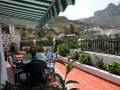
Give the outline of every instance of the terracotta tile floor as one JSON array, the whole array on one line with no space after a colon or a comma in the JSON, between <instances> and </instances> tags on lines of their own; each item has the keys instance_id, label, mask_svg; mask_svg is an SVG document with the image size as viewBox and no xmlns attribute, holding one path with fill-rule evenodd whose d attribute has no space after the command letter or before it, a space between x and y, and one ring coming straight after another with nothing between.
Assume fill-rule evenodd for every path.
<instances>
[{"instance_id":1,"label":"terracotta tile floor","mask_svg":"<svg viewBox=\"0 0 120 90\"><path fill-rule=\"evenodd\" d=\"M79 82L79 84L74 84L74 87L76 87L80 89L81 90L120 90L120 86L117 85L109 82L109 81L104 80L98 77L92 75L88 73L78 69L74 68L70 73L67 78L69 80L75 80ZM56 66L55 67L57 68L58 72L64 75L65 75L65 69L63 65L56 63Z\"/></svg>"},{"instance_id":2,"label":"terracotta tile floor","mask_svg":"<svg viewBox=\"0 0 120 90\"><path fill-rule=\"evenodd\" d=\"M67 78L69 81L69 79L71 80L75 80L79 82L79 84L74 84L74 87L76 87L80 89L81 90L120 90L120 86L117 85L109 82L107 81L92 75L88 73L78 69L74 68L70 73ZM9 66L8 62L6 62L6 66L9 78L9 79L13 84L14 82L14 78L10 65ZM56 63L55 67L55 69L56 67L60 74L61 73L63 75L65 75L65 70L66 70L64 66L60 64Z\"/></svg>"}]
</instances>

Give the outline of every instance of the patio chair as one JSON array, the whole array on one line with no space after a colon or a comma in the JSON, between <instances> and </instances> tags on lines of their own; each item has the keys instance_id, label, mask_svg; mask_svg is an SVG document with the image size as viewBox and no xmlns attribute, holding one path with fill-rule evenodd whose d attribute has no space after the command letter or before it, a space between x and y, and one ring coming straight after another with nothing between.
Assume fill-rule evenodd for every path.
<instances>
[{"instance_id":1,"label":"patio chair","mask_svg":"<svg viewBox=\"0 0 120 90\"><path fill-rule=\"evenodd\" d=\"M23 65L22 60L17 60L16 55L14 54L10 55L9 57L13 58L12 59L13 64L19 66L23 66L24 64Z\"/></svg>"},{"instance_id":2,"label":"patio chair","mask_svg":"<svg viewBox=\"0 0 120 90\"><path fill-rule=\"evenodd\" d=\"M20 66L16 65L13 63L13 59L10 57L8 57L8 61L11 67L14 74L15 82L16 84L16 82L20 82L21 80L20 76L21 74L25 74L26 75L26 79L28 79L28 75L26 71L25 73L24 66Z\"/></svg>"},{"instance_id":3,"label":"patio chair","mask_svg":"<svg viewBox=\"0 0 120 90\"><path fill-rule=\"evenodd\" d=\"M57 58L57 53L54 53L52 52L49 57L48 60L47 64L48 62L48 67L50 72L54 72L55 62L55 61Z\"/></svg>"},{"instance_id":4,"label":"patio chair","mask_svg":"<svg viewBox=\"0 0 120 90\"><path fill-rule=\"evenodd\" d=\"M47 63L41 60L36 60L32 61L26 65L26 71L30 72L29 73L29 82L32 83L38 82L45 83L46 83L47 78L46 74L45 70L46 72L47 67Z\"/></svg>"}]
</instances>

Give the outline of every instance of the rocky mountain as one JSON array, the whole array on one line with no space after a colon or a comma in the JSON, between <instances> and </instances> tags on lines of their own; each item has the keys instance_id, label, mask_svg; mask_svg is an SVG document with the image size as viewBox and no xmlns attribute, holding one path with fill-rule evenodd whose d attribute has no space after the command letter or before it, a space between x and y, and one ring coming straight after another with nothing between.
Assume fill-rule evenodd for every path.
<instances>
[{"instance_id":1,"label":"rocky mountain","mask_svg":"<svg viewBox=\"0 0 120 90\"><path fill-rule=\"evenodd\" d=\"M120 3L117 5L111 3L103 10L99 10L94 13L94 16L86 19L82 19L81 21L83 22L92 23L96 23L101 25L105 25L107 27L120 29Z\"/></svg>"}]
</instances>

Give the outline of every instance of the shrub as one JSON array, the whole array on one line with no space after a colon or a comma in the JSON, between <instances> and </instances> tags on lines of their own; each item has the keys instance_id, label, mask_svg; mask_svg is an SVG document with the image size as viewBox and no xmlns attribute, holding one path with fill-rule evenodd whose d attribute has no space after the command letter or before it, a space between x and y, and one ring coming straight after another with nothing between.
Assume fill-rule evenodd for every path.
<instances>
[{"instance_id":1,"label":"shrub","mask_svg":"<svg viewBox=\"0 0 120 90\"><path fill-rule=\"evenodd\" d=\"M50 86L47 84L42 84L38 85L40 84L36 85L30 85L32 86L27 85L25 86L16 84L12 84L8 82L4 85L1 85L2 89L1 87L0 90L64 90L58 87Z\"/></svg>"},{"instance_id":2,"label":"shrub","mask_svg":"<svg viewBox=\"0 0 120 90\"><path fill-rule=\"evenodd\" d=\"M44 45L38 45L37 48L37 52L43 52L44 51L43 46Z\"/></svg>"},{"instance_id":3,"label":"shrub","mask_svg":"<svg viewBox=\"0 0 120 90\"><path fill-rule=\"evenodd\" d=\"M120 75L120 63L118 62L114 62L116 61L112 62L111 64L108 64L108 71L114 74L119 75Z\"/></svg>"},{"instance_id":4,"label":"shrub","mask_svg":"<svg viewBox=\"0 0 120 90\"><path fill-rule=\"evenodd\" d=\"M91 64L91 59L89 55L85 53L81 53L79 59L80 59L80 63L87 64L87 65L91 65L92 63Z\"/></svg>"},{"instance_id":5,"label":"shrub","mask_svg":"<svg viewBox=\"0 0 120 90\"><path fill-rule=\"evenodd\" d=\"M62 56L67 56L68 53L69 55L70 50L68 44L65 43L63 44L58 45L58 54L60 54Z\"/></svg>"},{"instance_id":6,"label":"shrub","mask_svg":"<svg viewBox=\"0 0 120 90\"><path fill-rule=\"evenodd\" d=\"M77 40L73 40L71 41L70 42L70 48L74 49L79 48L79 46Z\"/></svg>"},{"instance_id":7,"label":"shrub","mask_svg":"<svg viewBox=\"0 0 120 90\"><path fill-rule=\"evenodd\" d=\"M78 60L79 58L79 53L76 51L72 53L71 58L71 59Z\"/></svg>"}]
</instances>

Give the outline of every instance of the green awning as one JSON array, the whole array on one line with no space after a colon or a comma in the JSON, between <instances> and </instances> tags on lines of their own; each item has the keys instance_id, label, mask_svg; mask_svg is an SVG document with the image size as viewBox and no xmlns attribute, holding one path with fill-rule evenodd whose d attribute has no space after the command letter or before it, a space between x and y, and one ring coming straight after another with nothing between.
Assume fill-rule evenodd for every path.
<instances>
[{"instance_id":1,"label":"green awning","mask_svg":"<svg viewBox=\"0 0 120 90\"><path fill-rule=\"evenodd\" d=\"M0 0L0 17L7 17L24 20L32 21L40 23L39 25L42 26L47 23L47 21L55 16L57 16L58 15L60 11L64 11L66 9L67 5L68 5L72 4L71 5L75 3L75 0Z\"/></svg>"}]
</instances>

